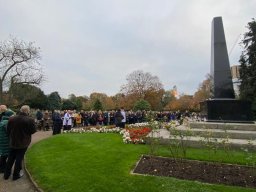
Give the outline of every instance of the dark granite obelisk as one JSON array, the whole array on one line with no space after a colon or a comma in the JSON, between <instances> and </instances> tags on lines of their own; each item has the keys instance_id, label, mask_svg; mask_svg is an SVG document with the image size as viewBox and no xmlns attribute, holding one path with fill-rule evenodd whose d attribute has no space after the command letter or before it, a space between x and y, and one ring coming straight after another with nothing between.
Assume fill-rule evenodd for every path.
<instances>
[{"instance_id":1,"label":"dark granite obelisk","mask_svg":"<svg viewBox=\"0 0 256 192\"><path fill-rule=\"evenodd\" d=\"M227 49L224 31L222 19L221 17L215 17L212 22L212 30L211 53L211 74L213 82L213 95L211 99L205 101L200 103L201 113L206 117L207 121L245 122L251 122L253 118L251 110L251 106L250 102L235 99L230 67Z\"/></svg>"},{"instance_id":2,"label":"dark granite obelisk","mask_svg":"<svg viewBox=\"0 0 256 192\"><path fill-rule=\"evenodd\" d=\"M213 98L230 98L234 99L235 97L232 80L230 66L227 49L224 31L222 19L221 17L215 17L212 22L212 26L211 53L211 75L213 79Z\"/></svg>"}]
</instances>

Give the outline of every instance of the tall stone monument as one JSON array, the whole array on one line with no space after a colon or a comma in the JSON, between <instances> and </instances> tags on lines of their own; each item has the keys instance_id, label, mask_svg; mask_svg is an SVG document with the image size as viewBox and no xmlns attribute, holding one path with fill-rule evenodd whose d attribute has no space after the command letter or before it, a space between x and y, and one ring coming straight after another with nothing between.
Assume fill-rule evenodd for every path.
<instances>
[{"instance_id":1,"label":"tall stone monument","mask_svg":"<svg viewBox=\"0 0 256 192\"><path fill-rule=\"evenodd\" d=\"M202 114L206 117L207 121L211 121L242 122L247 122L252 121L253 117L252 118L251 106L250 102L235 99L234 89L233 86L230 67L227 49L224 30L222 19L221 17L215 17L212 22L211 60L211 75L213 83L213 94L212 98L201 103L200 105Z\"/></svg>"},{"instance_id":2,"label":"tall stone monument","mask_svg":"<svg viewBox=\"0 0 256 192\"><path fill-rule=\"evenodd\" d=\"M230 66L227 49L224 31L222 19L221 17L215 17L212 22L212 29L211 50L211 76L213 80L213 98L223 98L234 99L235 97L232 80Z\"/></svg>"}]
</instances>

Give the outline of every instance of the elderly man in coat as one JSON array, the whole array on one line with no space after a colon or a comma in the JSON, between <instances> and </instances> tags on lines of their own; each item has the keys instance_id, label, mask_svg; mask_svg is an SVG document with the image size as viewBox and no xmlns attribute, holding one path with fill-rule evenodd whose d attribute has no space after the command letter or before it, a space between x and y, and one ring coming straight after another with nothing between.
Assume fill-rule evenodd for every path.
<instances>
[{"instance_id":1,"label":"elderly man in coat","mask_svg":"<svg viewBox=\"0 0 256 192\"><path fill-rule=\"evenodd\" d=\"M13 180L17 180L24 175L20 172L22 168L22 162L24 158L25 153L28 147L31 142L31 135L35 133L36 129L35 122L33 118L29 117L30 110L29 106L25 105L21 107L20 112L19 114L10 118L7 125L7 134L9 135L10 143L10 152L8 157L7 164L4 175L4 179L7 180L11 174L11 170L14 163L15 162L13 174Z\"/></svg>"}]
</instances>

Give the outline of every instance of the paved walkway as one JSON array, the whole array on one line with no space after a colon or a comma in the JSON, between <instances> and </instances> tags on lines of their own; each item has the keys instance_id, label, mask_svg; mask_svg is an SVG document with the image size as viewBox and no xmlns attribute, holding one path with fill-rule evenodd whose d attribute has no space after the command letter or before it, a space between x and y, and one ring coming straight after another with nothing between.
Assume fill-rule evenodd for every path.
<instances>
[{"instance_id":1,"label":"paved walkway","mask_svg":"<svg viewBox=\"0 0 256 192\"><path fill-rule=\"evenodd\" d=\"M21 178L15 181L12 180L12 175L8 180L4 180L3 178L3 174L0 174L0 192L38 192L30 180L27 174L27 173L24 172L24 176ZM32 139L31 145L41 140L49 137L52 135L52 131L40 131L33 134Z\"/></svg>"}]
</instances>

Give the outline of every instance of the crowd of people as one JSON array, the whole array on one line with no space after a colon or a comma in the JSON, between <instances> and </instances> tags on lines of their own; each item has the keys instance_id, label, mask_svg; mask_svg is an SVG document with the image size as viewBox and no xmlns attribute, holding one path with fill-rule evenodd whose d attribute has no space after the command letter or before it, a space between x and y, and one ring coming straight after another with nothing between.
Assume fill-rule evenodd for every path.
<instances>
[{"instance_id":1,"label":"crowd of people","mask_svg":"<svg viewBox=\"0 0 256 192\"><path fill-rule=\"evenodd\" d=\"M102 112L101 110L97 111L84 111L82 110L78 112L79 111L73 110L65 110L63 111L55 110L52 112L47 110L43 111L42 111L38 109L35 114L35 120L37 127L38 130L48 130L52 128L53 132L53 135L58 134L60 133L62 128L64 129L62 130L69 130L74 127L94 126L98 126L115 125L119 127L124 128L126 123L127 123L127 112L122 108L115 111L108 111ZM135 123L134 119L132 123Z\"/></svg>"},{"instance_id":2,"label":"crowd of people","mask_svg":"<svg viewBox=\"0 0 256 192\"><path fill-rule=\"evenodd\" d=\"M64 131L65 130L69 130L74 127L101 126L114 125L121 128L125 128L125 124L133 124L138 123L145 122L149 120L149 118L158 121L169 122L175 120L182 122L183 118L189 118L200 121L201 117L196 113L191 113L187 111L182 113L179 111L174 112L166 111L161 112L143 111L139 111L141 110L135 111L130 110L126 112L123 107L115 111L114 110L110 111L89 111L63 110L65 111L54 110L53 112L37 110L34 116L36 120L38 130L48 130L52 128L54 134L60 134L62 127Z\"/></svg>"}]
</instances>

